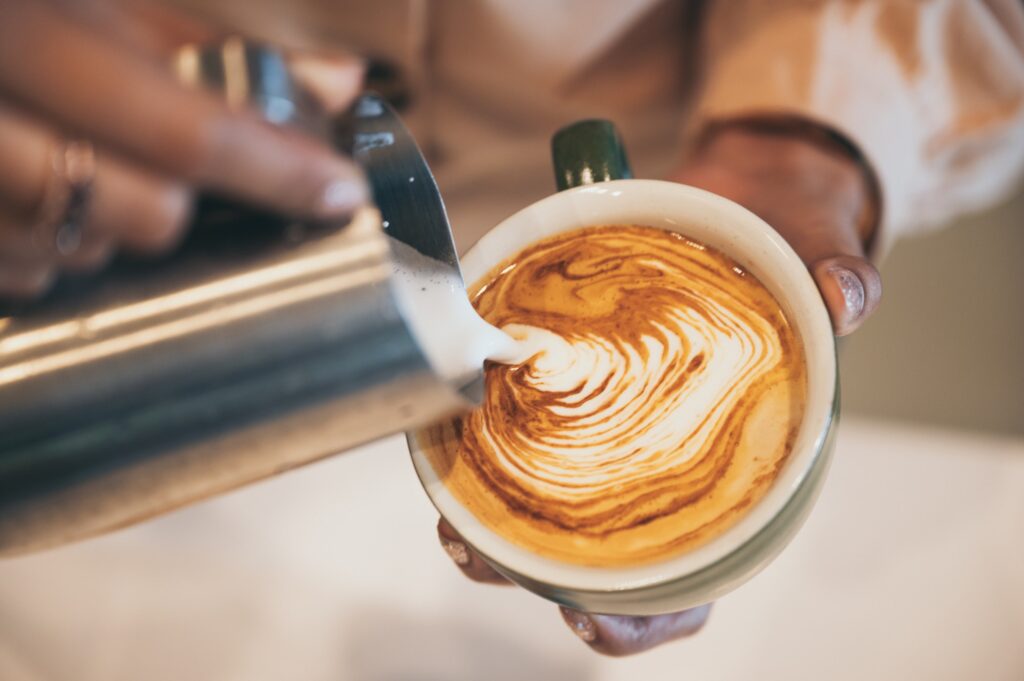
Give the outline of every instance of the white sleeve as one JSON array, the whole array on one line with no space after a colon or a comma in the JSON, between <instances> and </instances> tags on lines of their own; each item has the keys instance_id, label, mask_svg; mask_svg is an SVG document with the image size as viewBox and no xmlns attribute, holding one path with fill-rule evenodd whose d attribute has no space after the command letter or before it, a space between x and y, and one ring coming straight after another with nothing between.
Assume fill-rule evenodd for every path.
<instances>
[{"instance_id":1,"label":"white sleeve","mask_svg":"<svg viewBox=\"0 0 1024 681\"><path fill-rule=\"evenodd\" d=\"M710 121L761 113L788 113L820 122L847 136L862 152L876 174L882 191L882 242L907 232L937 225L998 200L1015 187L1024 169L1024 6L1016 0L869 0L857 1L799 0L727 0L710 3L704 29L704 86L698 101L692 135Z\"/></svg>"}]
</instances>

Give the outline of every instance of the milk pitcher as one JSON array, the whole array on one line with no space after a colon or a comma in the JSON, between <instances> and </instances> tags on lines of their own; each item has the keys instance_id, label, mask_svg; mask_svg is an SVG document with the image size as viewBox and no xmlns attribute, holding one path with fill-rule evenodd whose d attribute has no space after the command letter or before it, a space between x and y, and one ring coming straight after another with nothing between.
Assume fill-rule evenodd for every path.
<instances>
[{"instance_id":1,"label":"milk pitcher","mask_svg":"<svg viewBox=\"0 0 1024 681\"><path fill-rule=\"evenodd\" d=\"M437 359L460 341L445 331L444 309L455 299L467 305L446 215L432 176L406 130L382 98L365 95L348 116L334 121L318 116L289 75L284 60L270 50L236 41L196 52L190 60L192 76L211 86L250 93L249 100L274 124L297 125L352 154L365 170L378 205L361 210L346 224L308 226L206 196L184 245L162 260L121 261L97 276L65 280L44 300L0 309L0 556L28 552L112 530L288 470L391 433L405 431L471 407L481 396L482 366L453 368Z\"/></svg>"}]
</instances>

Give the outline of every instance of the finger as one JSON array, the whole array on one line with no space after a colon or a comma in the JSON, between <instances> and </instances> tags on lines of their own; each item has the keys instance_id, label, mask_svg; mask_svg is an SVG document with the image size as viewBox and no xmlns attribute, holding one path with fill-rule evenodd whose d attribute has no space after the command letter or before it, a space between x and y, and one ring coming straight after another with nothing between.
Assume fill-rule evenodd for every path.
<instances>
[{"instance_id":1,"label":"finger","mask_svg":"<svg viewBox=\"0 0 1024 681\"><path fill-rule=\"evenodd\" d=\"M15 212L30 215L37 212L52 172L51 153L58 143L57 137L48 129L0 101L0 204Z\"/></svg>"},{"instance_id":2,"label":"finger","mask_svg":"<svg viewBox=\"0 0 1024 681\"><path fill-rule=\"evenodd\" d=\"M693 635L703 627L707 620L712 605L708 604L677 613L647 617L636 617L590 614L561 606L560 610L565 622L575 634L597 652L612 656L624 656L638 653L668 642Z\"/></svg>"},{"instance_id":3,"label":"finger","mask_svg":"<svg viewBox=\"0 0 1024 681\"><path fill-rule=\"evenodd\" d=\"M20 263L26 265L39 265L50 264L54 259L52 253L47 253L37 242L32 231L31 223L24 216L0 209L0 261L10 263Z\"/></svg>"},{"instance_id":4,"label":"finger","mask_svg":"<svg viewBox=\"0 0 1024 681\"><path fill-rule=\"evenodd\" d=\"M183 45L193 43L206 43L223 39L227 34L218 27L199 21L195 18L160 3L136 0L58 0L56 3L64 13L102 33L106 39L116 41L130 48L169 58Z\"/></svg>"},{"instance_id":5,"label":"finger","mask_svg":"<svg viewBox=\"0 0 1024 681\"><path fill-rule=\"evenodd\" d=\"M783 225L779 230L806 264L817 285L829 312L835 334L839 336L850 334L862 325L880 305L882 291L881 275L865 256L863 247L853 220L836 220L809 216L810 222L791 230Z\"/></svg>"},{"instance_id":6,"label":"finger","mask_svg":"<svg viewBox=\"0 0 1024 681\"><path fill-rule=\"evenodd\" d=\"M0 260L9 266L25 270L51 269L58 268L76 272L83 272L95 270L108 262L114 251L114 245L111 239L93 234L84 234L82 243L72 254L60 255L40 245L33 234L32 226L22 218L5 211L0 211Z\"/></svg>"},{"instance_id":7,"label":"finger","mask_svg":"<svg viewBox=\"0 0 1024 681\"><path fill-rule=\"evenodd\" d=\"M838 220L806 216L810 221L793 225L779 221L776 227L806 264L820 291L829 313L835 334L841 336L850 334L862 325L877 309L881 301L882 285L880 273L866 257L853 220Z\"/></svg>"},{"instance_id":8,"label":"finger","mask_svg":"<svg viewBox=\"0 0 1024 681\"><path fill-rule=\"evenodd\" d=\"M95 174L83 232L85 241L75 254L60 261L73 267L98 265L117 242L142 253L168 249L180 236L190 211L191 197L185 185L160 177L100 150L97 154ZM62 142L55 133L17 110L0 107L0 201L11 215L21 215L26 224L37 214L55 170L51 158ZM30 228L24 225L7 224L0 218L3 233L0 244L10 255L35 260L53 255L33 242ZM8 217L6 223L16 222L15 217Z\"/></svg>"},{"instance_id":9,"label":"finger","mask_svg":"<svg viewBox=\"0 0 1024 681\"><path fill-rule=\"evenodd\" d=\"M365 73L365 64L363 60L350 55L335 55L331 56L297 53L289 56L289 64L295 76L304 87L316 98L326 111L336 113L346 110L362 90Z\"/></svg>"},{"instance_id":10,"label":"finger","mask_svg":"<svg viewBox=\"0 0 1024 681\"><path fill-rule=\"evenodd\" d=\"M835 334L839 336L850 334L862 325L874 312L880 304L882 292L881 276L865 255L862 237L858 229L858 210L855 198L851 196L847 201L819 214L806 211L797 219L786 219L781 214L772 224L790 244L807 266L817 285L828 310Z\"/></svg>"},{"instance_id":11,"label":"finger","mask_svg":"<svg viewBox=\"0 0 1024 681\"><path fill-rule=\"evenodd\" d=\"M40 295L50 288L55 278L55 270L52 266L44 265L27 265L22 263L0 262L0 298L15 299L30 299Z\"/></svg>"},{"instance_id":12,"label":"finger","mask_svg":"<svg viewBox=\"0 0 1024 681\"><path fill-rule=\"evenodd\" d=\"M469 547L462 538L447 521L442 518L438 523L437 530L442 547L459 569L468 577L474 581L493 584L510 584L509 580L496 571Z\"/></svg>"},{"instance_id":13,"label":"finger","mask_svg":"<svg viewBox=\"0 0 1024 681\"><path fill-rule=\"evenodd\" d=\"M876 310L880 304L882 293L881 276L875 267L865 258L853 255L840 255L823 258L810 265L811 271L829 311L834 331L837 336L847 335L857 330Z\"/></svg>"},{"instance_id":14,"label":"finger","mask_svg":"<svg viewBox=\"0 0 1024 681\"><path fill-rule=\"evenodd\" d=\"M61 269L70 272L89 272L99 270L111 260L115 250L113 242L105 238L92 236L86 237L73 253L61 256L56 260L56 265Z\"/></svg>"},{"instance_id":15,"label":"finger","mask_svg":"<svg viewBox=\"0 0 1024 681\"><path fill-rule=\"evenodd\" d=\"M186 185L155 175L110 155L98 157L93 196L85 231L107 235L129 250L141 253L158 253L168 250L178 243L184 233L192 207L192 196Z\"/></svg>"},{"instance_id":16,"label":"finger","mask_svg":"<svg viewBox=\"0 0 1024 681\"><path fill-rule=\"evenodd\" d=\"M182 88L164 65L91 33L50 8L36 3L0 3L0 65L17 65L0 67L0 88L63 128L167 175L271 209L298 216L332 218L348 215L367 199L367 190L356 167L304 134L268 125L252 112L231 112L227 106L209 93ZM59 46L51 50L34 49L39 44ZM32 60L19 58L32 53Z\"/></svg>"},{"instance_id":17,"label":"finger","mask_svg":"<svg viewBox=\"0 0 1024 681\"><path fill-rule=\"evenodd\" d=\"M880 273L866 257L857 226L856 211L852 206L847 210L834 209L818 214L806 211L796 219L789 218L783 213L766 217L793 248L808 268L818 287L829 313L834 332L838 336L848 335L860 327L875 311L881 302L882 286Z\"/></svg>"}]
</instances>

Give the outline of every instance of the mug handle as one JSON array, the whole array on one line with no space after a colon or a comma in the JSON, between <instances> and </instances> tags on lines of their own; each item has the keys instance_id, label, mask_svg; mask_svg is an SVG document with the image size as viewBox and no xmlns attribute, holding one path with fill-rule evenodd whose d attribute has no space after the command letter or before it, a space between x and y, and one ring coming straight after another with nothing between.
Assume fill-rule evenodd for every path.
<instances>
[{"instance_id":1,"label":"mug handle","mask_svg":"<svg viewBox=\"0 0 1024 681\"><path fill-rule=\"evenodd\" d=\"M552 139L552 155L558 191L584 185L613 180L634 178L621 138L612 122L604 119L588 119L573 123L557 131Z\"/></svg>"}]
</instances>

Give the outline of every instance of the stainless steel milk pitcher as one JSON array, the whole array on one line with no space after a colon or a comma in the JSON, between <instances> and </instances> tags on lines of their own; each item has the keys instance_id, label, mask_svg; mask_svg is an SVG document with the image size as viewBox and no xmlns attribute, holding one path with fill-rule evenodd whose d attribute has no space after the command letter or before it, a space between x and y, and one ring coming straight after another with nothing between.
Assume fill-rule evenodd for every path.
<instances>
[{"instance_id":1,"label":"stainless steel milk pitcher","mask_svg":"<svg viewBox=\"0 0 1024 681\"><path fill-rule=\"evenodd\" d=\"M195 226L178 252L160 261L121 262L95 278L69 280L43 301L0 311L0 556L27 552L114 529L322 458L387 434L414 428L471 406L480 395L481 369L458 376L440 375L430 360L436 339L417 334L395 289L396 238L459 276L450 232L434 180L404 128L382 99L366 95L342 125L321 127L363 164L379 207L361 210L347 225L299 225L210 198L219 219ZM258 106L315 130L279 58L262 48L245 45L243 74ZM204 68L218 68L217 52L205 51Z\"/></svg>"}]
</instances>

